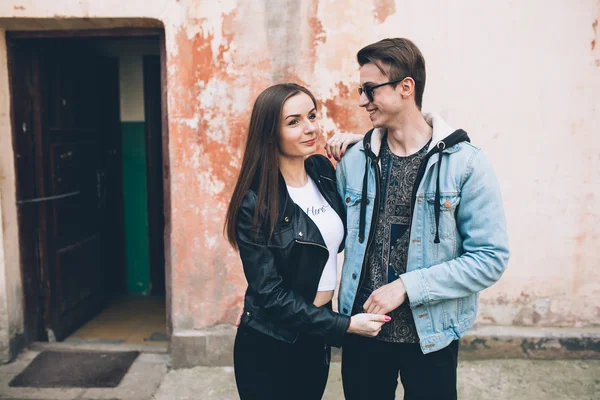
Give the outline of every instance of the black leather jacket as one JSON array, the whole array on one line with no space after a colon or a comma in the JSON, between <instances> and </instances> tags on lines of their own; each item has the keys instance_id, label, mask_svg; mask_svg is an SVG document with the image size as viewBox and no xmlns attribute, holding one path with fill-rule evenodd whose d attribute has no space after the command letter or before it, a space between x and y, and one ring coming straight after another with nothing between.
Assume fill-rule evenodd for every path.
<instances>
[{"instance_id":1,"label":"black leather jacket","mask_svg":"<svg viewBox=\"0 0 600 400\"><path fill-rule=\"evenodd\" d=\"M339 347L350 322L349 317L333 312L327 307L316 307L313 303L318 288L318 284L329 254L320 232L308 215L297 206L289 196L284 180L280 173L279 184L279 211L274 232L270 240L263 230L256 233L251 229L257 196L253 185L244 198L238 215L237 226L237 237L239 249L248 286L245 296L242 324L247 324L258 331L277 339L291 343L295 342L300 334L321 336L327 344ZM338 214L345 225L345 209L337 192L335 171L330 161L320 155L314 155L306 159L305 166L307 173L313 180L323 196ZM343 242L338 252L343 249Z\"/></svg>"}]
</instances>

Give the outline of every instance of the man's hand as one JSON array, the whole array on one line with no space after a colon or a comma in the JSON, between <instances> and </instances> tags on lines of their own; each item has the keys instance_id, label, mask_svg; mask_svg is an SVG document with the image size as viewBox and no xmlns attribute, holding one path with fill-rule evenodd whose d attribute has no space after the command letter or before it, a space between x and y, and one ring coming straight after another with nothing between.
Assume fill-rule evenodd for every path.
<instances>
[{"instance_id":1,"label":"man's hand","mask_svg":"<svg viewBox=\"0 0 600 400\"><path fill-rule=\"evenodd\" d=\"M406 301L407 296L405 287L401 279L399 278L393 282L383 286L372 293L363 306L365 312L375 314L386 314L397 308Z\"/></svg>"}]
</instances>

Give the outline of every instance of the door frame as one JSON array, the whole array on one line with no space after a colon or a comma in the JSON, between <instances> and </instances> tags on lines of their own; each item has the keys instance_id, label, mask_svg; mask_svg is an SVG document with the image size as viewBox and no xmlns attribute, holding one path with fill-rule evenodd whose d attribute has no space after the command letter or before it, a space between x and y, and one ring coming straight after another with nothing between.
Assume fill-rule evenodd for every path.
<instances>
[{"instance_id":1,"label":"door frame","mask_svg":"<svg viewBox=\"0 0 600 400\"><path fill-rule=\"evenodd\" d=\"M16 183L16 194L18 199L24 198L20 195L30 182L26 179L28 175L19 164L17 155L19 139L18 135L21 130L17 108L15 92L18 88L14 87L15 77L19 72L15 66L15 47L24 39L91 38L158 38L160 51L161 109L162 142L163 200L164 225L163 232L167 333L169 341L172 333L171 298L171 254L170 250L171 222L169 147L167 92L166 46L164 28L113 28L111 29L27 31L6 31L12 134ZM39 268L41 243L39 235L31 235L30 232L37 232L37 223L38 213L36 207L18 207L18 220L21 276L23 284L24 302L24 327L25 345L38 341L48 340L44 327L43 300L47 288L42 288L42 282L47 281L41 277ZM32 127L36 136L41 134L41 115L38 95L33 110L35 122Z\"/></svg>"},{"instance_id":2,"label":"door frame","mask_svg":"<svg viewBox=\"0 0 600 400\"><path fill-rule=\"evenodd\" d=\"M162 212L162 198L158 193L164 192L163 183L163 171L161 163L161 155L159 151L162 144L156 131L161 128L156 118L160 118L161 89L160 84L160 65L160 56L154 55L144 55L143 60L144 113L145 117L145 140L147 160L146 166L148 209L149 261L150 273L151 295L164 295L166 288L164 269L164 257L161 232L161 228L164 224L164 218Z\"/></svg>"}]
</instances>

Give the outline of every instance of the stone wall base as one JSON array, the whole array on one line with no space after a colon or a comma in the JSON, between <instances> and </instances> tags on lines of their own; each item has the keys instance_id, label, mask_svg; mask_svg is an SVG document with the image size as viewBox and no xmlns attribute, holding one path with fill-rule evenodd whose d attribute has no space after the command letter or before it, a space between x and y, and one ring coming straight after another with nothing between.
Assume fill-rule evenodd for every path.
<instances>
[{"instance_id":1,"label":"stone wall base","mask_svg":"<svg viewBox=\"0 0 600 400\"><path fill-rule=\"evenodd\" d=\"M459 354L461 360L469 360L502 358L545 359L600 359L600 327L582 328L559 328L513 327L482 325L474 328L462 339ZM229 325L222 325L204 330L174 331L171 341L172 368L190 368L196 366L233 366L233 345L236 328ZM332 361L341 361L341 351L333 348Z\"/></svg>"}]
</instances>

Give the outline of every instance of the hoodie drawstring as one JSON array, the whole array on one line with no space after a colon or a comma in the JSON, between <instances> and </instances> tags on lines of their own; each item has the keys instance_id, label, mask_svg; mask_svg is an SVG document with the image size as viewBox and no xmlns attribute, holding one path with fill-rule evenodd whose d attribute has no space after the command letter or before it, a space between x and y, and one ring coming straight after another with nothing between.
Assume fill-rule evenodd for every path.
<instances>
[{"instance_id":1,"label":"hoodie drawstring","mask_svg":"<svg viewBox=\"0 0 600 400\"><path fill-rule=\"evenodd\" d=\"M442 158L442 153L447 147L451 147L461 142L471 142L465 130L459 129L447 136L441 141L437 143L436 148L429 152L421 162L411 196L411 221L412 221L418 186L424 175L428 160L433 155L437 153L439 158L437 169L436 189L434 205L434 212L436 228L435 232L434 243L440 244L439 229L439 225L441 208L440 197L440 182ZM367 193L369 162L370 157L372 162L378 163L378 156L371 151L370 142L372 130L365 135L364 149L366 158L361 201L358 241L363 244L365 237L366 213L366 207L368 202Z\"/></svg>"},{"instance_id":2,"label":"hoodie drawstring","mask_svg":"<svg viewBox=\"0 0 600 400\"><path fill-rule=\"evenodd\" d=\"M359 243L363 243L365 234L366 216L367 197L368 189L367 191L368 182L369 160L368 154L365 157L365 165L363 181L362 189L362 193L360 207L359 230L358 239ZM365 150L368 151L370 150L370 144L366 142L365 146Z\"/></svg>"},{"instance_id":3,"label":"hoodie drawstring","mask_svg":"<svg viewBox=\"0 0 600 400\"><path fill-rule=\"evenodd\" d=\"M440 243L439 232L440 207L440 181L442 158L442 153L446 146L445 145L444 141L441 141L436 144L439 160L438 158L436 189L434 203L434 212L436 228L435 233L434 243L438 244Z\"/></svg>"}]
</instances>

